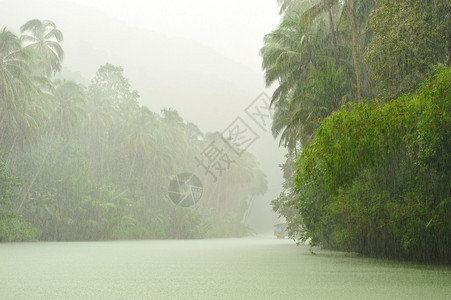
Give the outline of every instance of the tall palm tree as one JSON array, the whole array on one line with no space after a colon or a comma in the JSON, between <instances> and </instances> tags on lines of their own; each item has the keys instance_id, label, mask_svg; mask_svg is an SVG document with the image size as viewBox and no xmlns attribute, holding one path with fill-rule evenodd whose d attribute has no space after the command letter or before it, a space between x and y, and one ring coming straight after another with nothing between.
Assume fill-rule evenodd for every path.
<instances>
[{"instance_id":1,"label":"tall palm tree","mask_svg":"<svg viewBox=\"0 0 451 300\"><path fill-rule=\"evenodd\" d=\"M49 126L46 137L47 147L40 163L25 191L17 210L20 211L26 199L41 171L46 161L53 142L56 136L70 137L81 126L80 119L82 111L81 107L85 100L85 96L83 87L71 81L56 81L50 97L54 108L49 119Z\"/></svg>"},{"instance_id":2,"label":"tall palm tree","mask_svg":"<svg viewBox=\"0 0 451 300\"><path fill-rule=\"evenodd\" d=\"M87 94L87 100L84 109L86 113L86 121L83 125L83 129L87 134L98 133L102 135L106 133L109 127L113 120L113 108L112 104L109 100L104 94L99 91L94 89L90 89Z\"/></svg>"},{"instance_id":3,"label":"tall palm tree","mask_svg":"<svg viewBox=\"0 0 451 300\"><path fill-rule=\"evenodd\" d=\"M107 156L105 152L108 147L108 139L111 128L117 116L114 112L112 103L104 93L94 88L90 88L87 94L87 100L84 109L86 116L82 125L83 139L90 155L91 168L94 172L94 174L98 175L102 174L107 160Z\"/></svg>"},{"instance_id":4,"label":"tall palm tree","mask_svg":"<svg viewBox=\"0 0 451 300\"><path fill-rule=\"evenodd\" d=\"M290 108L291 108L290 101L293 97L289 96L288 97L281 99L275 107L275 111L273 116L272 131L273 137L276 138L280 137L279 140L279 146L282 146L288 149L288 151L297 153L298 143L296 137L298 136L297 131L299 124L295 124L291 117L292 115Z\"/></svg>"},{"instance_id":5,"label":"tall palm tree","mask_svg":"<svg viewBox=\"0 0 451 300\"><path fill-rule=\"evenodd\" d=\"M62 67L61 64L64 56L64 52L60 44L63 40L63 34L52 21L46 20L32 19L21 26L20 30L22 34L21 39L27 44L26 48L34 49L37 52L44 63L44 72L47 76L51 76L60 71Z\"/></svg>"},{"instance_id":6,"label":"tall palm tree","mask_svg":"<svg viewBox=\"0 0 451 300\"><path fill-rule=\"evenodd\" d=\"M153 147L155 143L155 138L153 134L155 125L155 118L153 114L144 106L142 106L138 114L134 119L131 125L124 131L121 139L122 145L126 151L132 155L128 179L129 182L132 177L138 155L149 156L153 153Z\"/></svg>"},{"instance_id":7,"label":"tall palm tree","mask_svg":"<svg viewBox=\"0 0 451 300\"><path fill-rule=\"evenodd\" d=\"M16 153L15 149L19 146L23 148L25 144L29 144L37 139L39 126L42 115L42 107L45 102L45 97L40 87L45 85L47 82L44 78L32 75L30 71L30 63L33 58L31 52L22 48L20 39L5 28L0 33L0 146L5 152ZM3 145L9 145L11 149L5 149Z\"/></svg>"},{"instance_id":8,"label":"tall palm tree","mask_svg":"<svg viewBox=\"0 0 451 300\"><path fill-rule=\"evenodd\" d=\"M256 196L263 196L266 192L268 187L267 184L267 177L265 173L259 169L254 171L252 182L247 185L248 189L248 198L249 198L246 209L243 213L243 222L245 225L248 221L250 214L251 213Z\"/></svg>"},{"instance_id":9,"label":"tall palm tree","mask_svg":"<svg viewBox=\"0 0 451 300\"><path fill-rule=\"evenodd\" d=\"M300 21L304 16L304 7L287 10L281 25L277 29L265 37L265 44L261 51L267 86L278 80L279 86L273 94L272 103L276 110L272 130L275 137L280 136L280 143L288 147L290 151L297 151L298 146L304 147L311 139L314 129L318 125L317 118L323 118L321 111L331 112L330 107L336 107L335 95L323 93L324 99L319 100L311 96L306 88L307 83L313 88L321 88L317 85L313 87L312 83L313 79L311 73L318 69L326 72L330 69L328 61L333 60L330 49L329 37L325 26L320 22L312 23L308 26L299 26ZM336 66L334 70L341 69ZM320 82L318 77L317 84ZM327 101L331 102L325 105Z\"/></svg>"},{"instance_id":10,"label":"tall palm tree","mask_svg":"<svg viewBox=\"0 0 451 300\"><path fill-rule=\"evenodd\" d=\"M321 0L315 4L312 0L309 0L311 8L306 8L302 14L299 22L299 26L309 27L313 22L316 19L320 16L325 12L327 12L330 32L331 41L333 45L334 51L335 61L338 68L340 65L340 60L338 50L338 46L336 38L333 11L336 7L340 8L342 6L340 0ZM294 0L277 0L281 8L280 14L284 13L289 10L300 7L306 1Z\"/></svg>"},{"instance_id":11,"label":"tall palm tree","mask_svg":"<svg viewBox=\"0 0 451 300\"><path fill-rule=\"evenodd\" d=\"M182 118L177 111L171 108L161 110L161 120L166 131L165 137L167 144L171 145L171 150L177 163L177 166L180 171L193 168L194 158L196 153L201 151L200 147L202 143L201 141L202 133L198 127L194 124L189 122L185 124Z\"/></svg>"},{"instance_id":12,"label":"tall palm tree","mask_svg":"<svg viewBox=\"0 0 451 300\"><path fill-rule=\"evenodd\" d=\"M164 123L153 113L146 106L141 106L138 111L132 116L132 120L124 126L118 135L118 145L125 157L126 169L127 180L122 180L126 185L130 192L141 198L145 207L152 207L156 209L162 205L166 193L165 185L169 178L173 173L175 169L175 155L174 144L169 142L169 133Z\"/></svg>"},{"instance_id":13,"label":"tall palm tree","mask_svg":"<svg viewBox=\"0 0 451 300\"><path fill-rule=\"evenodd\" d=\"M349 91L352 84L344 72L343 67L337 68L330 60L325 71L317 70L312 66L302 88L301 92L294 97L280 101L276 108L272 129L274 137L280 136L280 144L283 144L289 151L293 151L296 155L299 146L304 147L310 143L314 136L315 129L319 126L320 122L350 98Z\"/></svg>"},{"instance_id":14,"label":"tall palm tree","mask_svg":"<svg viewBox=\"0 0 451 300\"><path fill-rule=\"evenodd\" d=\"M350 30L352 34L352 47L354 70L356 81L358 103L362 98L361 77L359 66L359 60L358 56L360 55L362 64L366 75L371 95L374 98L373 88L368 67L362 53L359 37L359 33L357 29L357 22L361 25L367 23L370 10L375 5L375 1L369 0L363 0L359 1L347 0L343 1L337 0L321 0L316 2L315 4L310 0L311 7L305 10L300 19L299 25L307 27L311 25L316 19L326 12L328 16L331 40L333 45L336 65L338 68L340 65L340 60L337 41L336 37L332 11L334 10L342 12L343 3L346 8L349 19ZM281 6L281 13L301 6L304 1L296 0L277 0ZM359 20L355 21L355 11L359 11ZM341 12L337 18L341 19Z\"/></svg>"},{"instance_id":15,"label":"tall palm tree","mask_svg":"<svg viewBox=\"0 0 451 300\"><path fill-rule=\"evenodd\" d=\"M291 114L291 118L287 126L289 127L296 126L297 130L296 140L299 140L302 146L308 145L312 141L315 131L318 127L321 121L337 109L350 98L349 90L351 90L352 85L345 73L343 68L337 68L330 60L327 67L324 71L312 67L305 83L300 97L292 98L290 110Z\"/></svg>"},{"instance_id":16,"label":"tall palm tree","mask_svg":"<svg viewBox=\"0 0 451 300\"><path fill-rule=\"evenodd\" d=\"M169 150L164 140L166 134L155 115L145 106L141 106L137 114L133 119L132 123L120 133L121 146L125 151L131 155L131 160L128 178L130 180L137 165L137 159L141 159L138 163L142 170L147 166L145 162L146 160L157 169L160 174L167 174L172 168L173 161Z\"/></svg>"},{"instance_id":17,"label":"tall palm tree","mask_svg":"<svg viewBox=\"0 0 451 300\"><path fill-rule=\"evenodd\" d=\"M307 28L298 26L303 10L302 8L287 11L279 27L271 33L264 37L264 45L260 51L263 60L262 67L265 71L265 75L266 85L269 86L277 81L279 85L273 94L271 103L272 105L290 93L299 89L308 74L309 66L311 63L315 64L320 63L325 64L327 54L325 50L327 47L326 35L322 27L319 25L315 28Z\"/></svg>"},{"instance_id":18,"label":"tall palm tree","mask_svg":"<svg viewBox=\"0 0 451 300\"><path fill-rule=\"evenodd\" d=\"M291 9L296 8L302 5L304 5L304 3L308 1L304 0L277 0L277 2L280 7L280 9L279 14L283 15L282 14ZM312 6L314 6L314 1L312 0L308 0L309 4Z\"/></svg>"},{"instance_id":19,"label":"tall palm tree","mask_svg":"<svg viewBox=\"0 0 451 300\"><path fill-rule=\"evenodd\" d=\"M54 88L52 98L55 109L53 123L58 136L68 137L72 137L78 132L81 127L81 122L85 115L84 106L86 102L86 94L83 86L72 81L62 80L57 80L54 84Z\"/></svg>"}]
</instances>

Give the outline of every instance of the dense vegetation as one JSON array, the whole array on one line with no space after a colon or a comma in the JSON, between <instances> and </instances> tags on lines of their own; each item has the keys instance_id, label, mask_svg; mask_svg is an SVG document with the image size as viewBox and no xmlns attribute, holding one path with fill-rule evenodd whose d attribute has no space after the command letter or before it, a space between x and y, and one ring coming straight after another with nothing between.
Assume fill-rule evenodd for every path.
<instances>
[{"instance_id":1,"label":"dense vegetation","mask_svg":"<svg viewBox=\"0 0 451 300\"><path fill-rule=\"evenodd\" d=\"M271 101L276 110L272 132L288 150L287 160L282 166L285 180L283 193L272 202L274 210L287 219L291 236L314 245L355 252L377 257L451 263L451 185L450 181L451 113L451 5L449 1L420 0L382 1L360 0L332 1L328 0L312 1L280 0L282 21L278 28L265 37L265 44L261 51L267 84L279 83Z\"/></svg>"},{"instance_id":2,"label":"dense vegetation","mask_svg":"<svg viewBox=\"0 0 451 300\"><path fill-rule=\"evenodd\" d=\"M217 133L204 133L194 124L183 120L174 109L164 109L159 115L140 104L138 92L132 89L121 67L107 63L99 68L88 87L61 76L63 54L62 44L63 36L53 22L35 19L21 26L19 37L4 27L0 35L0 241L49 240L80 240L162 238L192 238L237 236L249 234L249 228L244 224L253 199L266 191L266 177L258 168L257 160L248 152L239 157L231 157L235 162L217 183L199 173L204 185L204 195L196 206L189 208L180 207L171 202L168 195L168 185L173 175L197 169L195 157L212 141L220 140Z\"/></svg>"}]
</instances>

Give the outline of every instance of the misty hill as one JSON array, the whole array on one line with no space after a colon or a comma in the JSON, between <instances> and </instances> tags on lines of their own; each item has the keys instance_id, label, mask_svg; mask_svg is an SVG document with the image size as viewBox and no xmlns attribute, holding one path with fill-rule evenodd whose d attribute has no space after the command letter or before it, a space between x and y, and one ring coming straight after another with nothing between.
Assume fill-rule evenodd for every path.
<instances>
[{"instance_id":1,"label":"misty hill","mask_svg":"<svg viewBox=\"0 0 451 300\"><path fill-rule=\"evenodd\" d=\"M63 47L65 51L65 59L62 65L69 70L64 73L72 79L79 80L84 76L86 84L93 77L99 66L107 62L122 66L134 89L138 90L141 96L141 102L157 113L162 107L174 107L188 120L195 122L204 130L221 130L239 114L264 88L262 76L242 65L197 42L181 38L168 37L146 29L134 28L117 19L108 16L98 9L63 1L50 0L36 1L16 0L18 1L2 3L2 11L7 13L2 16L0 25L18 33L20 26L30 19L36 18L53 20L65 36ZM211 115L218 116L212 120Z\"/></svg>"}]
</instances>

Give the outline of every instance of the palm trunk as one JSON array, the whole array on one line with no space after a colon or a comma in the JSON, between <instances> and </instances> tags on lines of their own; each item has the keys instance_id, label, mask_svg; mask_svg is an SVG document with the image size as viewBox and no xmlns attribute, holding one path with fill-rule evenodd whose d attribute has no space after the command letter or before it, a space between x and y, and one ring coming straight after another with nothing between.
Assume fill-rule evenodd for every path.
<instances>
[{"instance_id":1,"label":"palm trunk","mask_svg":"<svg viewBox=\"0 0 451 300\"><path fill-rule=\"evenodd\" d=\"M3 148L7 149L6 148L6 144L8 144L4 141L6 140L6 135L4 133L5 129L4 131L0 126L0 145L5 145L4 147L1 147L0 152L0 157L2 160L6 158L4 157L8 157L8 153L7 151L3 151ZM17 138L17 134L15 137Z\"/></svg>"},{"instance_id":2,"label":"palm trunk","mask_svg":"<svg viewBox=\"0 0 451 300\"><path fill-rule=\"evenodd\" d=\"M332 12L330 7L329 6L328 12L329 22L332 40L332 42L334 49L335 59L337 68L341 67L340 66L340 64L338 50L335 33L333 20L332 16Z\"/></svg>"},{"instance_id":3,"label":"palm trunk","mask_svg":"<svg viewBox=\"0 0 451 300\"><path fill-rule=\"evenodd\" d=\"M255 196L250 196L250 199L249 204L247 210L246 210L244 215L243 222L245 224L247 223L250 215L250 213L252 210L255 198Z\"/></svg>"},{"instance_id":4,"label":"palm trunk","mask_svg":"<svg viewBox=\"0 0 451 300\"><path fill-rule=\"evenodd\" d=\"M51 145L52 144L49 144L42 160L38 168L31 181L26 190L26 191L22 197L21 202L17 210L17 212L20 212L21 208L33 186L36 180L40 173L50 151Z\"/></svg>"},{"instance_id":5,"label":"palm trunk","mask_svg":"<svg viewBox=\"0 0 451 300\"><path fill-rule=\"evenodd\" d=\"M362 61L367 78L369 86L372 99L375 99L375 95L373 87L373 84L369 73L369 69L365 59L362 52L360 45L360 42L358 45L360 57L362 58Z\"/></svg>"},{"instance_id":6,"label":"palm trunk","mask_svg":"<svg viewBox=\"0 0 451 300\"><path fill-rule=\"evenodd\" d=\"M451 66L451 30L449 30L448 33L449 33L448 36L448 60L447 65L450 66Z\"/></svg>"},{"instance_id":7,"label":"palm trunk","mask_svg":"<svg viewBox=\"0 0 451 300\"><path fill-rule=\"evenodd\" d=\"M41 171L44 164L45 164L46 160L51 148L52 144L53 141L50 141L48 145L47 149L41 162L37 170L27 188L23 196L22 197L21 202L18 207L17 212L21 212L20 211L25 201L35 182ZM52 129L50 136L50 138L53 138L55 130L56 125L56 121Z\"/></svg>"},{"instance_id":8,"label":"palm trunk","mask_svg":"<svg viewBox=\"0 0 451 300\"><path fill-rule=\"evenodd\" d=\"M16 169L17 157L18 157L17 154L15 154L10 162L7 163L9 164L11 173L14 174L14 173Z\"/></svg>"},{"instance_id":9,"label":"palm trunk","mask_svg":"<svg viewBox=\"0 0 451 300\"><path fill-rule=\"evenodd\" d=\"M13 150L14 150L17 139L17 134L14 138L14 139L6 157L6 163L8 164L10 163L13 156Z\"/></svg>"},{"instance_id":10,"label":"palm trunk","mask_svg":"<svg viewBox=\"0 0 451 300\"><path fill-rule=\"evenodd\" d=\"M18 156L17 151L13 151L16 146L16 143L17 137L15 137L14 141L7 159L7 164L8 164L10 168L10 172L11 170L12 174L14 174L16 166L16 164Z\"/></svg>"},{"instance_id":11,"label":"palm trunk","mask_svg":"<svg viewBox=\"0 0 451 300\"><path fill-rule=\"evenodd\" d=\"M2 126L5 120L6 116L6 114L3 114L0 120L0 128L2 128Z\"/></svg>"},{"instance_id":12,"label":"palm trunk","mask_svg":"<svg viewBox=\"0 0 451 300\"><path fill-rule=\"evenodd\" d=\"M133 172L136 160L136 152L134 152L134 156L133 157L132 162L129 173L127 184L131 185L130 184L130 181L133 174Z\"/></svg>"},{"instance_id":13,"label":"palm trunk","mask_svg":"<svg viewBox=\"0 0 451 300\"><path fill-rule=\"evenodd\" d=\"M353 13L351 7L351 1L353 0L346 0L346 3L349 16L351 25L352 32L353 48L353 56L354 66L356 77L357 91L358 103L362 102L361 101L361 89L360 76L359 71L357 54L358 48L358 38Z\"/></svg>"}]
</instances>

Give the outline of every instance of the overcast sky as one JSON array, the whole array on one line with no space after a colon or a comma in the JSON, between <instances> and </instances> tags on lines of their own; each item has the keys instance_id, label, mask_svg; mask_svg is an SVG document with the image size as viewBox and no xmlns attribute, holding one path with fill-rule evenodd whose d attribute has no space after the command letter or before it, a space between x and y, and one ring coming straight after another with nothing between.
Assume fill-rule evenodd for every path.
<instances>
[{"instance_id":1,"label":"overcast sky","mask_svg":"<svg viewBox=\"0 0 451 300\"><path fill-rule=\"evenodd\" d=\"M199 42L214 49L222 54L243 64L255 71L261 73L261 60L258 52L262 45L263 36L275 29L279 22L279 11L276 0L167 0L163 1L149 0L132 0L128 1L118 0L66 0L68 1L96 7L111 16L123 20L131 26L146 28L168 36L174 36L188 38Z\"/></svg>"}]
</instances>

